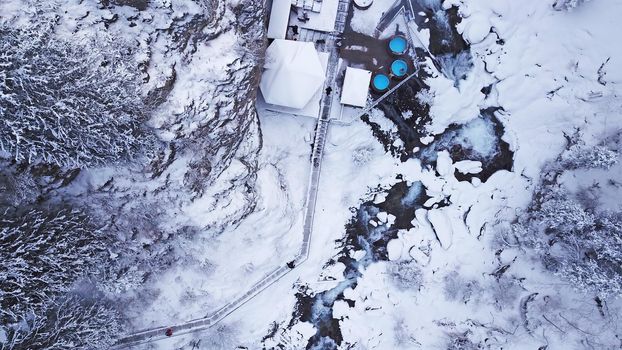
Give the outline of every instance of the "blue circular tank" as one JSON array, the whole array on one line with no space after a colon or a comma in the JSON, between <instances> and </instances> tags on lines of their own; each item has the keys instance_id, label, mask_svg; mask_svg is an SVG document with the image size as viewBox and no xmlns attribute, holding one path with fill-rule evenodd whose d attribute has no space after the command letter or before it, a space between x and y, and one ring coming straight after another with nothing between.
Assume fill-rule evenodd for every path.
<instances>
[{"instance_id":1,"label":"blue circular tank","mask_svg":"<svg viewBox=\"0 0 622 350\"><path fill-rule=\"evenodd\" d=\"M382 92L387 90L390 84L390 80L388 76L384 74L379 73L374 76L372 80L372 88L378 92Z\"/></svg>"},{"instance_id":2,"label":"blue circular tank","mask_svg":"<svg viewBox=\"0 0 622 350\"><path fill-rule=\"evenodd\" d=\"M394 77L398 78L402 78L406 75L408 71L408 67L407 63L403 60L398 60L394 61L391 65L391 72Z\"/></svg>"},{"instance_id":3,"label":"blue circular tank","mask_svg":"<svg viewBox=\"0 0 622 350\"><path fill-rule=\"evenodd\" d=\"M397 55L401 55L405 53L407 51L408 47L408 43L405 37L401 36L397 35L399 36L394 36L389 42L389 48L392 54Z\"/></svg>"}]
</instances>

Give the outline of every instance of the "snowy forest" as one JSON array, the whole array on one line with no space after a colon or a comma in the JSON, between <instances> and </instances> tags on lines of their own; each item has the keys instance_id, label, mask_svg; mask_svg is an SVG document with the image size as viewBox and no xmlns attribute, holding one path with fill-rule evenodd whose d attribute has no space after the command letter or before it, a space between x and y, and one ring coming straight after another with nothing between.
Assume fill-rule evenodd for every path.
<instances>
[{"instance_id":1,"label":"snowy forest","mask_svg":"<svg viewBox=\"0 0 622 350\"><path fill-rule=\"evenodd\" d=\"M314 42L320 51L334 44L337 69L334 86L342 86L344 65L378 69L376 41L384 43L383 31L408 30L415 76L387 96L370 92L367 110L341 110L322 141L323 159L315 159L321 120L269 106L259 89L270 42L267 33L272 1L238 0L0 0L0 350L45 349L280 349L337 350L442 349L622 349L622 311L622 45L614 39L622 12L621 0L497 0L375 0L367 7L343 0L345 30ZM408 6L417 10L403 21L381 26L391 14L407 12ZM320 105L340 89L319 90ZM131 338L148 331L160 333L140 343ZM322 172L311 200L314 168ZM292 1L290 21L301 20Z\"/></svg>"},{"instance_id":2,"label":"snowy forest","mask_svg":"<svg viewBox=\"0 0 622 350\"><path fill-rule=\"evenodd\" d=\"M85 167L126 161L155 148L155 138L144 124L149 111L139 93L139 79L129 61L127 50L113 44L110 38L91 38L78 43L53 37L54 20L43 18L42 22L16 28L4 24L0 30L1 63L0 146L3 154L2 171L1 268L2 290L1 297L3 349L38 349L107 348L123 326L121 314L97 288L109 278L99 266L110 262L110 246L115 244L116 237L94 220L88 212L69 202L48 200L45 192L55 187L66 186Z\"/></svg>"},{"instance_id":3,"label":"snowy forest","mask_svg":"<svg viewBox=\"0 0 622 350\"><path fill-rule=\"evenodd\" d=\"M250 97L254 96L254 61L259 59L263 39L251 23L262 14L258 5L193 2L179 8L164 3L144 13L146 1L86 1L85 8L66 12L68 5L53 1L1 1L0 6L0 250L0 349L109 349L129 328L124 306L129 294L142 286L152 273L176 260L166 232L158 228L161 213L195 197L226 168L232 159L247 158L251 168L256 145L249 144L247 154L239 150L247 133L252 140L256 124ZM239 34L230 45L233 62L221 61L229 75L222 82L219 76L191 77L211 85L187 103L174 97L176 80L187 79L184 84L198 83L183 76L192 67L193 55L201 41L208 41L228 32ZM124 28L107 30L123 14ZM163 52L151 45L152 39L169 47ZM193 228L182 224L173 229L182 233ZM178 11L196 12L191 16L180 18ZM227 110L234 98L237 110ZM134 37L127 31L140 26ZM221 101L212 105L216 95L221 95Z\"/></svg>"}]
</instances>

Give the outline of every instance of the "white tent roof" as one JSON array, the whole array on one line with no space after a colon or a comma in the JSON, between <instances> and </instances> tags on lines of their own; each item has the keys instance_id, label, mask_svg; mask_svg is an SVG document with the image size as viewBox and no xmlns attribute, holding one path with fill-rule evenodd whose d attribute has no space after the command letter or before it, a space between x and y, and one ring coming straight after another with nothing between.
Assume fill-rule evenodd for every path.
<instances>
[{"instance_id":1,"label":"white tent roof","mask_svg":"<svg viewBox=\"0 0 622 350\"><path fill-rule=\"evenodd\" d=\"M267 48L266 55L265 70L261 78L260 87L266 103L299 109L304 108L322 86L325 79L325 73L316 50L312 43L277 39Z\"/></svg>"},{"instance_id":2,"label":"white tent roof","mask_svg":"<svg viewBox=\"0 0 622 350\"><path fill-rule=\"evenodd\" d=\"M347 67L341 96L341 103L348 105L362 107L366 107L367 98L372 74L371 71L349 67Z\"/></svg>"},{"instance_id":3,"label":"white tent roof","mask_svg":"<svg viewBox=\"0 0 622 350\"><path fill-rule=\"evenodd\" d=\"M284 39L286 35L288 26L291 7L291 0L273 0L270 14L268 27L267 32L267 37L274 39Z\"/></svg>"}]
</instances>

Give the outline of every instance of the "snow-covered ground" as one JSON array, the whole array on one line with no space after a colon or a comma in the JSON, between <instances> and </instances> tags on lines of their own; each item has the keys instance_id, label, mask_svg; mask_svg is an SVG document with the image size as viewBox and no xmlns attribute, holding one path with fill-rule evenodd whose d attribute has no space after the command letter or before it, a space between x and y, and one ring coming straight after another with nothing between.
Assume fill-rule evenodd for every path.
<instances>
[{"instance_id":1,"label":"snow-covered ground","mask_svg":"<svg viewBox=\"0 0 622 350\"><path fill-rule=\"evenodd\" d=\"M375 263L364 269L355 287L348 287L332 307L332 317L338 320L342 340L341 349L351 345L361 349L500 348L536 348L547 345L551 348L614 348L618 324L615 317L609 321L597 315L597 307L587 295L547 272L529 255L514 246L503 244L497 224L511 221L529 204L544 165L554 160L563 150L567 136L580 128L588 145L618 133L622 124L615 111L620 106L618 81L620 65L612 64L622 58L622 46L609 37L618 29L618 19L622 12L622 2L589 1L569 12L553 10L551 1L510 2L466 1L444 1L444 7L457 6L463 19L457 27L471 47L473 66L465 79L455 85L453 80L433 71L427 82L434 96L431 106L431 122L427 128L432 134L441 134L450 125L475 121L458 139L484 154L495 146L480 117L481 110L491 107L502 107L495 113L504 126L503 140L508 143L513 154L512 171L499 171L483 182L475 176L470 182L457 181L455 172L478 174L482 165L477 159L455 162L445 150L438 154L433 168L422 167L417 158L400 163L371 144L365 177L344 162L333 168L335 158L347 162L348 154L357 154L361 148L355 141L361 123L331 129L329 142L337 147L328 149L323 169L314 242L324 242L322 253L312 250L313 259L300 268L300 281L311 289L310 295L337 287L344 267L333 266L315 274L311 265L329 261L338 254L339 245L329 243L345 234L344 227L353 216L345 208L373 198L365 190L376 186L387 188L396 183L395 176L400 173L407 182L422 181L430 200L426 202L427 209L419 209L411 229L401 232L387 246L390 261ZM300 321L289 331L286 322L265 345L289 344L292 349L308 345L304 339L319 331ZM410 289L399 288L390 272L394 264L414 260L421 273ZM570 188L587 185L596 179L606 182L607 176L604 170L589 177L576 172L562 177L566 183L579 178ZM603 196L608 209L616 209L617 190ZM365 11L354 12L353 27L364 22ZM615 315L619 307L615 300L609 300L609 315ZM253 314L262 314L260 303L252 302ZM384 124L381 113L375 113L372 120ZM373 25L366 24L357 30L369 33ZM327 276L337 278L332 282L315 282ZM349 136L345 145L339 137L344 130ZM525 324L535 327L539 333L533 333ZM481 90L490 85L491 93ZM390 122L382 129L393 129Z\"/></svg>"},{"instance_id":2,"label":"snow-covered ground","mask_svg":"<svg viewBox=\"0 0 622 350\"><path fill-rule=\"evenodd\" d=\"M195 232L176 239L175 254L182 257L180 263L155 278L149 293L157 292L147 307L136 299L136 328L143 328L178 323L188 320L203 317L245 292L265 275L284 263L293 259L299 249L302 238L302 211L309 168L310 133L313 129L313 119L288 118L278 115L261 118L263 146L258 158L256 188L257 197L252 213L239 222L231 222L219 235L211 235L209 230ZM193 226L203 227L215 217L227 221L226 211L213 212L210 204L211 196L205 196L182 209L183 216L193 219ZM228 198L234 207L242 199Z\"/></svg>"},{"instance_id":3,"label":"snow-covered ground","mask_svg":"<svg viewBox=\"0 0 622 350\"><path fill-rule=\"evenodd\" d=\"M430 121L423 156L434 160L424 164L415 157L402 162L383 150L364 121L331 126L323 165L309 260L223 321L221 328L176 341L176 345L189 344L190 340L225 339L213 348L230 348L236 344L250 349L271 348L299 349L307 347L319 329L312 323L301 320L301 296L323 295L332 302L327 309L311 308L312 312L329 312L336 321L341 340L340 349L438 349L512 348L614 348L617 320L606 321L598 315L592 298L547 272L533 256L503 241L498 228L511 221L530 203L544 166L556 158L565 147L566 137L579 127L589 145L619 132L622 123L614 112L620 107L618 84L622 46L610 39L622 10L622 2L591 1L569 12L553 11L552 1L495 1L444 1L444 7L458 6L462 21L457 27L469 44L474 63L465 79L457 81L430 68ZM346 227L363 201L382 206L387 190L401 181L422 183L427 200L414 214L410 229L399 230L386 246L388 260L359 265L355 285L346 280L343 263L326 264L341 257ZM262 115L261 120L264 144L262 155L285 154L282 173L290 180L292 201L299 204L306 179L307 162L312 121L285 115ZM491 124L479 116L488 107L501 107L494 113L503 125L503 141L507 142L514 157L511 170L499 170L484 181L478 178L487 157L493 156L499 145ZM369 34L383 11L354 11L352 29ZM578 172L565 174L561 179L570 189L591 184L596 178L606 182L607 175L592 172L589 178ZM453 159L447 150L457 143L473 150L471 159ZM396 127L377 110L369 118L384 130L397 134ZM381 212L368 225L389 227L397 216ZM468 124L454 136L433 138L455 124ZM346 250L349 257L360 261L371 252ZM607 206L616 204L618 192L603 194ZM394 271L409 268L410 280L397 279ZM620 305L610 299L608 314L615 315ZM314 346L329 349L334 348L326 338ZM459 181L456 174L471 174L471 181ZM284 240L294 242L297 237L293 230ZM285 143L284 135L299 135Z\"/></svg>"},{"instance_id":4,"label":"snow-covered ground","mask_svg":"<svg viewBox=\"0 0 622 350\"><path fill-rule=\"evenodd\" d=\"M420 96L429 107L429 117L406 111L403 118L422 121L421 148L402 160L386 150L370 127L371 122L390 134L393 145L404 147L398 126L376 108L367 119L331 125L323 160L309 259L209 330L137 347L147 349L392 349L616 349L620 343L620 301L612 298L603 303L546 270L534 254L506 239L502 233L530 204L545 167L557 158L578 129L583 142L590 147L605 140L619 148L622 66L622 43L614 37L621 30L622 0L591 0L567 12L553 9L554 0L417 0L421 7L436 9L430 20L453 26L443 10L454 8L462 19L456 26L469 48L443 57L442 72L438 71L429 56L425 77L426 90ZM160 174L150 178L134 167L86 169L58 196L123 214L116 224L123 229L133 217L151 223L137 236L124 238L141 241L158 270L150 271L143 286L114 292L125 306L133 330L171 324L203 317L244 292L270 270L290 260L300 248L315 119L259 110L259 115L238 113L235 126L227 125L227 115L250 107L233 101L253 101L253 93L235 97L235 87L254 78L237 59L246 49L240 45L241 31L230 30L238 1L226 1L222 31L188 40L193 49L180 49L161 32L178 30L179 36L189 35L186 19L207 10L194 2L155 1L146 13L127 6L99 9L94 1L68 3L62 33L104 25L98 20L75 20L89 10L105 18L120 15L111 27L119 37L135 37L140 58L150 57L146 91L164 86L173 74L178 83L149 120L163 141L181 144L182 150ZM598 210L620 210L620 164L608 170L571 170L560 175L559 183L573 195L592 185ZM372 36L381 17L396 1L376 0L369 10L352 10L351 30ZM5 17L20 16L19 0L0 3ZM424 42L443 42L438 30L421 29ZM205 159L212 160L217 177L201 176ZM493 160L501 154L513 158L510 165ZM220 145L219 139L228 144L211 153L210 145ZM124 205L106 204L111 197ZM212 28L201 21L200 28Z\"/></svg>"}]
</instances>

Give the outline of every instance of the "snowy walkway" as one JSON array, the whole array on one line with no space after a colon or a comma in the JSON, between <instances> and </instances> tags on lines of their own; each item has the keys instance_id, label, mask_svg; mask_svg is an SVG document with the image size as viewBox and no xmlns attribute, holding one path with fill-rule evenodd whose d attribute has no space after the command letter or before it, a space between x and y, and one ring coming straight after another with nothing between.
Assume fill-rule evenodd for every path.
<instances>
[{"instance_id":1,"label":"snowy walkway","mask_svg":"<svg viewBox=\"0 0 622 350\"><path fill-rule=\"evenodd\" d=\"M178 336L208 329L236 310L283 277L308 258L314 218L322 159L330 118L333 99L331 95L323 94L318 122L316 127L314 143L311 160L312 164L309 180L303 228L303 239L300 251L293 259L293 266L288 262L267 274L242 295L228 303L220 309L206 317L179 324L159 327L138 331L118 340L117 344L112 348L119 349L168 338L166 333L169 328L173 331L173 336ZM336 41L345 28L345 20L350 2L349 0L339 0L339 10L336 22L335 31L327 36L325 48L329 54L328 68L325 88L331 87L332 91L336 91L334 84L337 72L339 56Z\"/></svg>"}]
</instances>

